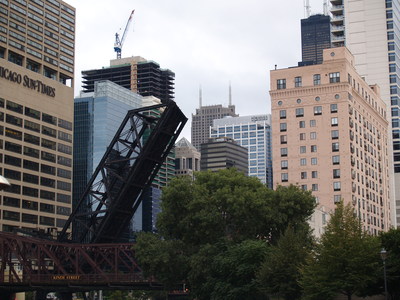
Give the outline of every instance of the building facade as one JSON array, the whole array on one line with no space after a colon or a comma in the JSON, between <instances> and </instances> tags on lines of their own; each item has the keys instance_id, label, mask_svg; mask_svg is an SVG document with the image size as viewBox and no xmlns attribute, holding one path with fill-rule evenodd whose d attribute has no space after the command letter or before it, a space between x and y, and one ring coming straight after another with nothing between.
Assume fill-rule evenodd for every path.
<instances>
[{"instance_id":1,"label":"building facade","mask_svg":"<svg viewBox=\"0 0 400 300\"><path fill-rule=\"evenodd\" d=\"M400 104L399 100L400 64L400 50L398 42L400 35L400 0L365 0L361 1L349 0L331 0L332 26L332 46L338 46L345 45L353 54L355 58L355 66L358 73L369 83L379 84L381 92L381 98L386 102L388 115L391 121L389 125L390 136L393 146L389 150L394 153L390 157L394 175L392 184L394 197L394 205L400 210ZM395 217L396 210L393 210L393 224L400 222L400 216Z\"/></svg>"},{"instance_id":2,"label":"building facade","mask_svg":"<svg viewBox=\"0 0 400 300\"><path fill-rule=\"evenodd\" d=\"M63 1L52 0L44 1L12 1L2 0L0 4L0 143L1 152L0 163L1 174L9 180L12 186L1 192L0 217L0 231L11 231L18 228L28 230L49 228L61 230L70 214L72 205L72 197L73 99L74 46L75 40L75 9Z\"/></svg>"},{"instance_id":3,"label":"building facade","mask_svg":"<svg viewBox=\"0 0 400 300\"><path fill-rule=\"evenodd\" d=\"M331 32L330 17L326 15L317 14L301 20L301 32L302 54L302 62L298 65L303 65L318 64L322 63L323 59L323 49L330 48L331 46Z\"/></svg>"},{"instance_id":4,"label":"building facade","mask_svg":"<svg viewBox=\"0 0 400 300\"><path fill-rule=\"evenodd\" d=\"M200 107L196 109L196 113L192 115L191 133L192 143L195 148L201 151L201 147L200 147L202 143L207 143L210 136L210 128L213 124L213 120L223 118L228 116L235 117L239 116L235 112L235 105L229 104L227 108L221 105L202 106L200 102Z\"/></svg>"},{"instance_id":5,"label":"building facade","mask_svg":"<svg viewBox=\"0 0 400 300\"><path fill-rule=\"evenodd\" d=\"M248 175L250 176L260 178L258 179L272 189L273 178L272 180L272 164L271 115L255 115L251 116L229 117L214 120L210 135L212 138L217 137L227 137L232 138L243 147L247 148L248 152Z\"/></svg>"},{"instance_id":6,"label":"building facade","mask_svg":"<svg viewBox=\"0 0 400 300\"><path fill-rule=\"evenodd\" d=\"M200 171L200 153L187 139L183 137L175 144L175 176L189 176L193 178L194 172Z\"/></svg>"},{"instance_id":7,"label":"building facade","mask_svg":"<svg viewBox=\"0 0 400 300\"><path fill-rule=\"evenodd\" d=\"M167 69L161 69L159 65L156 62L147 60L139 56L110 60L110 67L106 67L99 69L82 71L83 83L82 87L84 92L93 92L95 81L107 80L111 81L143 96L154 96L161 100L162 103L174 99L174 82L175 74L171 71Z\"/></svg>"},{"instance_id":8,"label":"building facade","mask_svg":"<svg viewBox=\"0 0 400 300\"><path fill-rule=\"evenodd\" d=\"M390 170L388 151L390 146L387 134L388 125L385 102L379 97L379 89L377 85L369 86L355 70L354 58L345 47L324 50L324 59L323 64L271 71L271 89L272 113L274 186L280 185L295 184L311 191L316 198L319 207L323 206L325 212L333 211L336 203L343 200L345 204L351 203L365 230L372 234L388 230L391 225ZM302 77L302 86L295 86L294 77Z\"/></svg>"},{"instance_id":9,"label":"building facade","mask_svg":"<svg viewBox=\"0 0 400 300\"><path fill-rule=\"evenodd\" d=\"M241 146L235 141L231 138L225 137L220 137L216 138L209 138L208 142L201 144L201 156L200 167L201 171L217 171L221 169L235 168L239 171L243 172L247 177L248 173L248 153L247 148Z\"/></svg>"}]
</instances>

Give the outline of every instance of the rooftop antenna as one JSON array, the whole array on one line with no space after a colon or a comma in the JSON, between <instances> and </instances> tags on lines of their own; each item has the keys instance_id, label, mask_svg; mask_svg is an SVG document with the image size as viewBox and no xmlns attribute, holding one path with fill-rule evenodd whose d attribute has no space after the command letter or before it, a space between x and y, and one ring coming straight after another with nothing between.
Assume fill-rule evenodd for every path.
<instances>
[{"instance_id":1,"label":"rooftop antenna","mask_svg":"<svg viewBox=\"0 0 400 300\"><path fill-rule=\"evenodd\" d=\"M200 84L199 91L199 108L203 107L202 106L202 88Z\"/></svg>"},{"instance_id":2,"label":"rooftop antenna","mask_svg":"<svg viewBox=\"0 0 400 300\"><path fill-rule=\"evenodd\" d=\"M231 82L229 82L229 106L232 106L232 95L231 86Z\"/></svg>"},{"instance_id":3,"label":"rooftop antenna","mask_svg":"<svg viewBox=\"0 0 400 300\"><path fill-rule=\"evenodd\" d=\"M323 11L324 15L328 16L329 15L328 4L328 0L324 0L323 5Z\"/></svg>"},{"instance_id":4,"label":"rooftop antenna","mask_svg":"<svg viewBox=\"0 0 400 300\"><path fill-rule=\"evenodd\" d=\"M305 18L309 18L311 14L311 7L309 1L310 0L304 0L305 16Z\"/></svg>"}]
</instances>

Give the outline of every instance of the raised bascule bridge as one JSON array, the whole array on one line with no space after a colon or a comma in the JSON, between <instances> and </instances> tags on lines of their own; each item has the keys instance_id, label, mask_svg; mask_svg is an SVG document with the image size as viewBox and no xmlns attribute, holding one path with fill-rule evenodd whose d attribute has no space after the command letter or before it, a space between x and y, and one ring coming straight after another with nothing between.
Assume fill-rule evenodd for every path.
<instances>
[{"instance_id":1,"label":"raised bascule bridge","mask_svg":"<svg viewBox=\"0 0 400 300\"><path fill-rule=\"evenodd\" d=\"M37 300L45 299L46 292L58 292L64 300L72 299L73 292L107 289L163 289L155 278L144 278L141 269L136 260L133 243L124 242L128 226L140 203L143 190L150 185L175 143L187 120L174 101L161 104L128 111L128 112L91 178L83 194L73 207L73 211L60 234L56 240L0 232L0 300L12 299L13 292L36 291Z\"/></svg>"}]
</instances>

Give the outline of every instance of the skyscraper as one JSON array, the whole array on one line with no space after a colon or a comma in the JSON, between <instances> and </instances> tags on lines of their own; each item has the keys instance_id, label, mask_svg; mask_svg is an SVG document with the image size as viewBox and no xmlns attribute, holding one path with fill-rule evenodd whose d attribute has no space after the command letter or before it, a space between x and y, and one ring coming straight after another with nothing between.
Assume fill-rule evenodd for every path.
<instances>
[{"instance_id":1,"label":"skyscraper","mask_svg":"<svg viewBox=\"0 0 400 300\"><path fill-rule=\"evenodd\" d=\"M246 175L248 175L248 152L246 148L241 146L235 141L231 138L225 137L219 137L217 138L209 138L208 142L201 144L201 154L200 167L201 171L217 171L221 169L234 168L242 172Z\"/></svg>"},{"instance_id":2,"label":"skyscraper","mask_svg":"<svg viewBox=\"0 0 400 300\"><path fill-rule=\"evenodd\" d=\"M0 148L3 149L0 160L0 169L13 186L2 192L0 223L2 231L11 231L17 227L27 230L52 227L58 229L62 228L71 211L72 175L73 84L75 28L75 9L63 1L54 0L40 1L27 0L23 1L0 1Z\"/></svg>"},{"instance_id":3,"label":"skyscraper","mask_svg":"<svg viewBox=\"0 0 400 300\"><path fill-rule=\"evenodd\" d=\"M174 99L174 80L175 74L171 71L167 69L161 69L159 65L155 61L150 61L138 56L119 59L110 60L110 67L92 70L83 71L83 92L89 92L93 91L95 82L102 80L109 80L115 83L133 91L143 96L155 96L163 102Z\"/></svg>"},{"instance_id":4,"label":"skyscraper","mask_svg":"<svg viewBox=\"0 0 400 300\"><path fill-rule=\"evenodd\" d=\"M317 14L301 20L301 32L302 54L302 62L299 63L299 65L303 65L318 64L322 63L323 57L323 49L330 48L331 44L331 32L330 17L326 15Z\"/></svg>"},{"instance_id":5,"label":"skyscraper","mask_svg":"<svg viewBox=\"0 0 400 300\"><path fill-rule=\"evenodd\" d=\"M200 171L200 153L187 139L183 137L175 145L175 172L176 176L189 176L193 177L195 171Z\"/></svg>"},{"instance_id":6,"label":"skyscraper","mask_svg":"<svg viewBox=\"0 0 400 300\"><path fill-rule=\"evenodd\" d=\"M387 133L388 125L386 106L379 94L379 86L373 85L369 86L354 69L354 58L345 47L324 50L323 64L291 68L271 71L272 126L274 185L297 184L306 190L311 190L317 201L319 207L323 206L325 211L333 211L336 203L343 200L345 204L351 203L365 230L373 234L388 230L391 225L391 210L389 162L388 151L390 145ZM301 75L302 85L296 87L294 78Z\"/></svg>"},{"instance_id":7,"label":"skyscraper","mask_svg":"<svg viewBox=\"0 0 400 300\"><path fill-rule=\"evenodd\" d=\"M242 146L248 149L248 175L260 178L258 179L272 189L272 162L271 119L271 115L255 115L251 116L229 117L214 120L211 130L211 137L227 137L232 138Z\"/></svg>"},{"instance_id":8,"label":"skyscraper","mask_svg":"<svg viewBox=\"0 0 400 300\"><path fill-rule=\"evenodd\" d=\"M400 0L364 0L360 1L348 0L330 0L332 17L332 46L338 46L345 45L353 54L355 58L355 68L362 78L369 84L379 84L381 91L381 96L387 106L387 113L391 120L389 128L393 146L389 149L393 154L390 159L390 165L394 167L389 171L394 173L394 178L392 186L394 186L394 206L400 209L400 114L399 85L400 69L399 65L400 57L400 49L397 41L400 37L400 10ZM400 214L396 219L400 223Z\"/></svg>"}]
</instances>

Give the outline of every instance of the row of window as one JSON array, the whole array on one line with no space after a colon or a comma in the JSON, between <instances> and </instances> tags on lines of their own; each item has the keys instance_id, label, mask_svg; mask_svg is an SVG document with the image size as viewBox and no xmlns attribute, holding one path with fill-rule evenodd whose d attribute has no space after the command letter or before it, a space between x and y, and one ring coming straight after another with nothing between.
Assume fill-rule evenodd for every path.
<instances>
[{"instance_id":1,"label":"row of window","mask_svg":"<svg viewBox=\"0 0 400 300\"><path fill-rule=\"evenodd\" d=\"M304 108L296 108L295 111L295 116L298 117L304 117ZM314 106L313 111L314 111L314 115L322 115L322 106ZM330 107L330 112L333 113L337 113L338 111L338 105L336 104L331 104ZM286 119L287 117L287 111L285 110L280 110L279 113L280 119Z\"/></svg>"},{"instance_id":2,"label":"row of window","mask_svg":"<svg viewBox=\"0 0 400 300\"><path fill-rule=\"evenodd\" d=\"M286 132L287 130L287 124L286 122L282 122L281 124L280 122L280 132ZM331 126L338 126L338 118L336 117L332 117L331 120ZM305 124L306 123L300 123L300 126L304 126L299 128L303 128L305 127ZM312 127L314 127L313 125Z\"/></svg>"},{"instance_id":3,"label":"row of window","mask_svg":"<svg viewBox=\"0 0 400 300\"><path fill-rule=\"evenodd\" d=\"M27 200L20 200L22 199L7 196L3 196L3 205L6 206L31 210L44 212L49 213L55 213L67 216L69 216L71 212L71 208L62 206L58 206L51 204L43 203L39 203L35 201Z\"/></svg>"},{"instance_id":4,"label":"row of window","mask_svg":"<svg viewBox=\"0 0 400 300\"><path fill-rule=\"evenodd\" d=\"M333 73L329 73L329 83L336 83L340 82L340 72L331 72ZM286 89L286 79L277 79L277 89ZM313 82L314 86L320 85L321 83L321 74L314 74L313 77ZM302 87L302 76L298 76L294 78L294 86L297 87Z\"/></svg>"},{"instance_id":5,"label":"row of window","mask_svg":"<svg viewBox=\"0 0 400 300\"><path fill-rule=\"evenodd\" d=\"M43 112L21 105L9 100L5 101L4 98L0 98L0 107L4 108L4 107L8 110L22 114L38 120L42 120L44 122L57 126L57 125L62 128L65 129L72 131L72 122L67 121L60 118L55 117Z\"/></svg>"}]
</instances>

